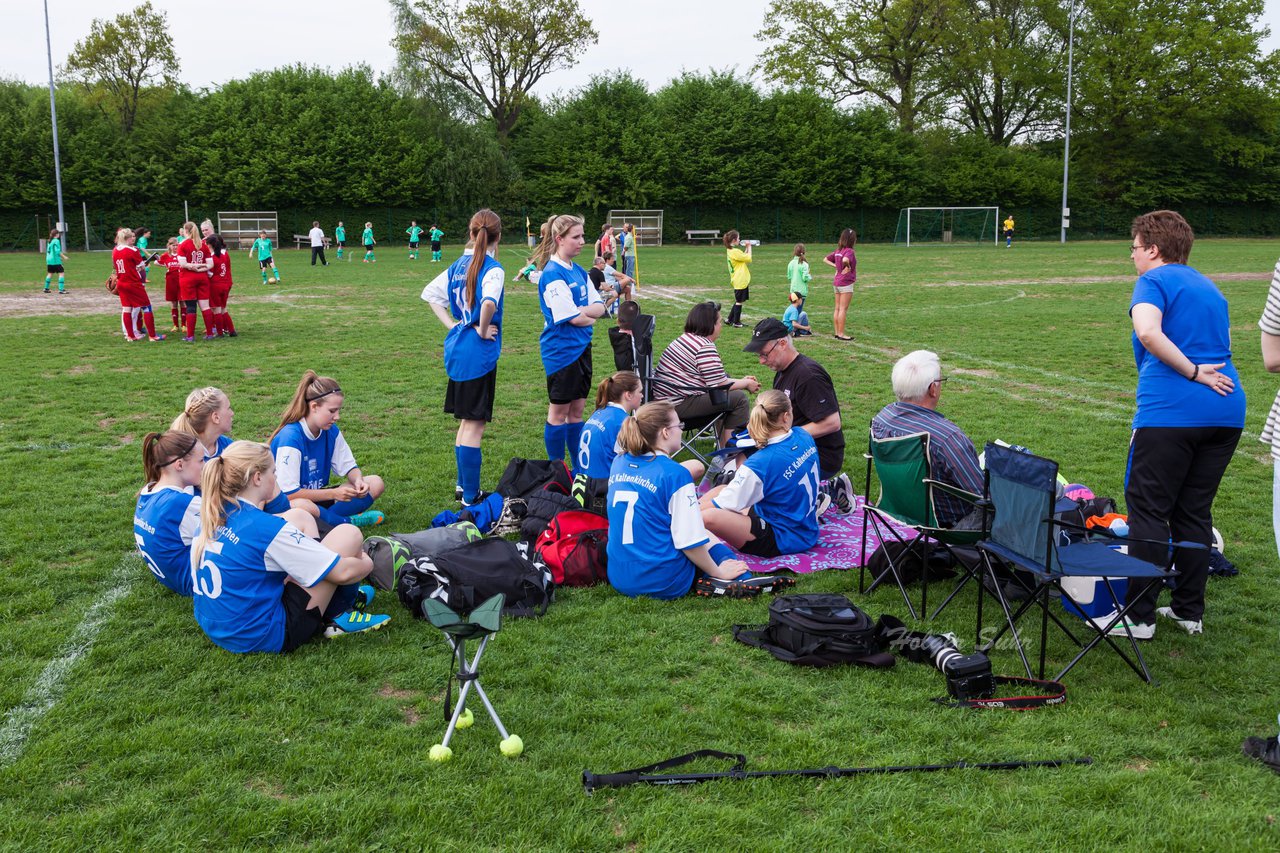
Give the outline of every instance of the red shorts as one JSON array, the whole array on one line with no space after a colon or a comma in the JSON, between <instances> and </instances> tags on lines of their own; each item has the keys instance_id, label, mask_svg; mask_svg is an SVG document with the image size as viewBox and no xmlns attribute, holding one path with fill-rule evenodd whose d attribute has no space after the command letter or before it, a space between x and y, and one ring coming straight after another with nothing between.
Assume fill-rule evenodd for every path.
<instances>
[{"instance_id":1,"label":"red shorts","mask_svg":"<svg viewBox=\"0 0 1280 853\"><path fill-rule=\"evenodd\" d=\"M177 276L166 276L165 287L165 302L172 302L181 300L180 291L180 285Z\"/></svg>"},{"instance_id":2,"label":"red shorts","mask_svg":"<svg viewBox=\"0 0 1280 853\"><path fill-rule=\"evenodd\" d=\"M136 282L117 282L117 292L123 308L136 308L149 307L151 303L144 286Z\"/></svg>"},{"instance_id":3,"label":"red shorts","mask_svg":"<svg viewBox=\"0 0 1280 853\"><path fill-rule=\"evenodd\" d=\"M181 299L185 301L192 300L209 300L211 293L211 282L207 275L200 273L180 278L179 294Z\"/></svg>"},{"instance_id":4,"label":"red shorts","mask_svg":"<svg viewBox=\"0 0 1280 853\"><path fill-rule=\"evenodd\" d=\"M226 308L231 287L231 283L212 282L209 298L211 308Z\"/></svg>"}]
</instances>

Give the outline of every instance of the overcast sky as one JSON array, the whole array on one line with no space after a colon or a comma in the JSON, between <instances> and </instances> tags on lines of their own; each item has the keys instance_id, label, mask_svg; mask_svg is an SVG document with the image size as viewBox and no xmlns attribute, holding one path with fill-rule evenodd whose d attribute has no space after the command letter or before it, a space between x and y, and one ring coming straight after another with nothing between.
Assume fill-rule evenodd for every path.
<instances>
[{"instance_id":1,"label":"overcast sky","mask_svg":"<svg viewBox=\"0 0 1280 853\"><path fill-rule=\"evenodd\" d=\"M226 0L213 4L153 0L153 6L168 13L169 27L181 65L181 78L194 88L207 87L281 65L300 63L336 69L363 63L382 73L394 66L390 5L381 0L356 5L318 0L298 4L241 0ZM596 73L625 68L656 89L685 70L696 71L736 69L745 75L756 60L760 46L755 37L769 3L765 0L578 0L601 34L600 42L583 50L578 66L546 76L535 91L543 95L584 85ZM8 1L0 34L0 77L36 83L48 81L43 10L39 0ZM54 68L64 61L77 40L87 35L93 17L111 18L139 4L128 0L48 0ZM1274 32L1265 47L1280 49L1280 0L1267 0L1264 21Z\"/></svg>"}]
</instances>

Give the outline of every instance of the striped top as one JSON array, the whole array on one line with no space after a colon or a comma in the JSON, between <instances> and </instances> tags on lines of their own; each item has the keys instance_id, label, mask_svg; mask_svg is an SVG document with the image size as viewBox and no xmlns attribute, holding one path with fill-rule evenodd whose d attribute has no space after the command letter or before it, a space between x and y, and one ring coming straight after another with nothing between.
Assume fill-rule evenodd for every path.
<instances>
[{"instance_id":1,"label":"striped top","mask_svg":"<svg viewBox=\"0 0 1280 853\"><path fill-rule=\"evenodd\" d=\"M655 393L657 399L677 403L701 395L706 388L727 386L731 383L714 342L705 337L684 333L672 342L661 355L655 373Z\"/></svg>"},{"instance_id":2,"label":"striped top","mask_svg":"<svg viewBox=\"0 0 1280 853\"><path fill-rule=\"evenodd\" d=\"M1277 260L1263 313L1259 322L1259 327L1264 334L1280 336L1280 261ZM1260 437L1261 442L1271 447L1271 454L1274 459L1280 460L1280 392L1278 392L1269 412Z\"/></svg>"},{"instance_id":3,"label":"striped top","mask_svg":"<svg viewBox=\"0 0 1280 853\"><path fill-rule=\"evenodd\" d=\"M957 425L936 411L909 402L895 402L887 406L872 419L871 430L876 439L904 436L926 431L930 435L929 450L931 478L979 495L984 491L983 477L973 443ZM934 499L937 522L944 527L950 527L974 509L970 504L939 490L935 492Z\"/></svg>"}]
</instances>

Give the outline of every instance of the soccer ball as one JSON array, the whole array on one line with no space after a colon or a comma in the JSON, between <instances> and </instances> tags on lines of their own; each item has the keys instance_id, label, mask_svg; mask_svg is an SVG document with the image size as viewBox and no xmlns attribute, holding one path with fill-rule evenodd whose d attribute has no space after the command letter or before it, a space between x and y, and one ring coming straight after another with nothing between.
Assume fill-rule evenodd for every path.
<instances>
[{"instance_id":1,"label":"soccer ball","mask_svg":"<svg viewBox=\"0 0 1280 853\"><path fill-rule=\"evenodd\" d=\"M274 277L270 277L269 279L268 277L268 283L271 284L275 284L278 280Z\"/></svg>"}]
</instances>

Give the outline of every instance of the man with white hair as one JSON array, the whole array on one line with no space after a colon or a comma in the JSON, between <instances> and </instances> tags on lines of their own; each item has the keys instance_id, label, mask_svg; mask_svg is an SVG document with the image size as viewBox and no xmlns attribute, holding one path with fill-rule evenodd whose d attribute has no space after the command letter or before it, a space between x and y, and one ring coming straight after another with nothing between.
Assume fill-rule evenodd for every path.
<instances>
[{"instance_id":1,"label":"man with white hair","mask_svg":"<svg viewBox=\"0 0 1280 853\"><path fill-rule=\"evenodd\" d=\"M886 406L872 419L871 430L876 439L897 437L926 432L930 435L929 455L931 478L975 494L983 493L983 476L973 443L957 425L937 411L943 381L939 358L933 351L917 350L899 359L892 369L892 385L897 401ZM939 490L935 494L935 509L939 526L958 529L980 529L983 511L962 500Z\"/></svg>"}]
</instances>

